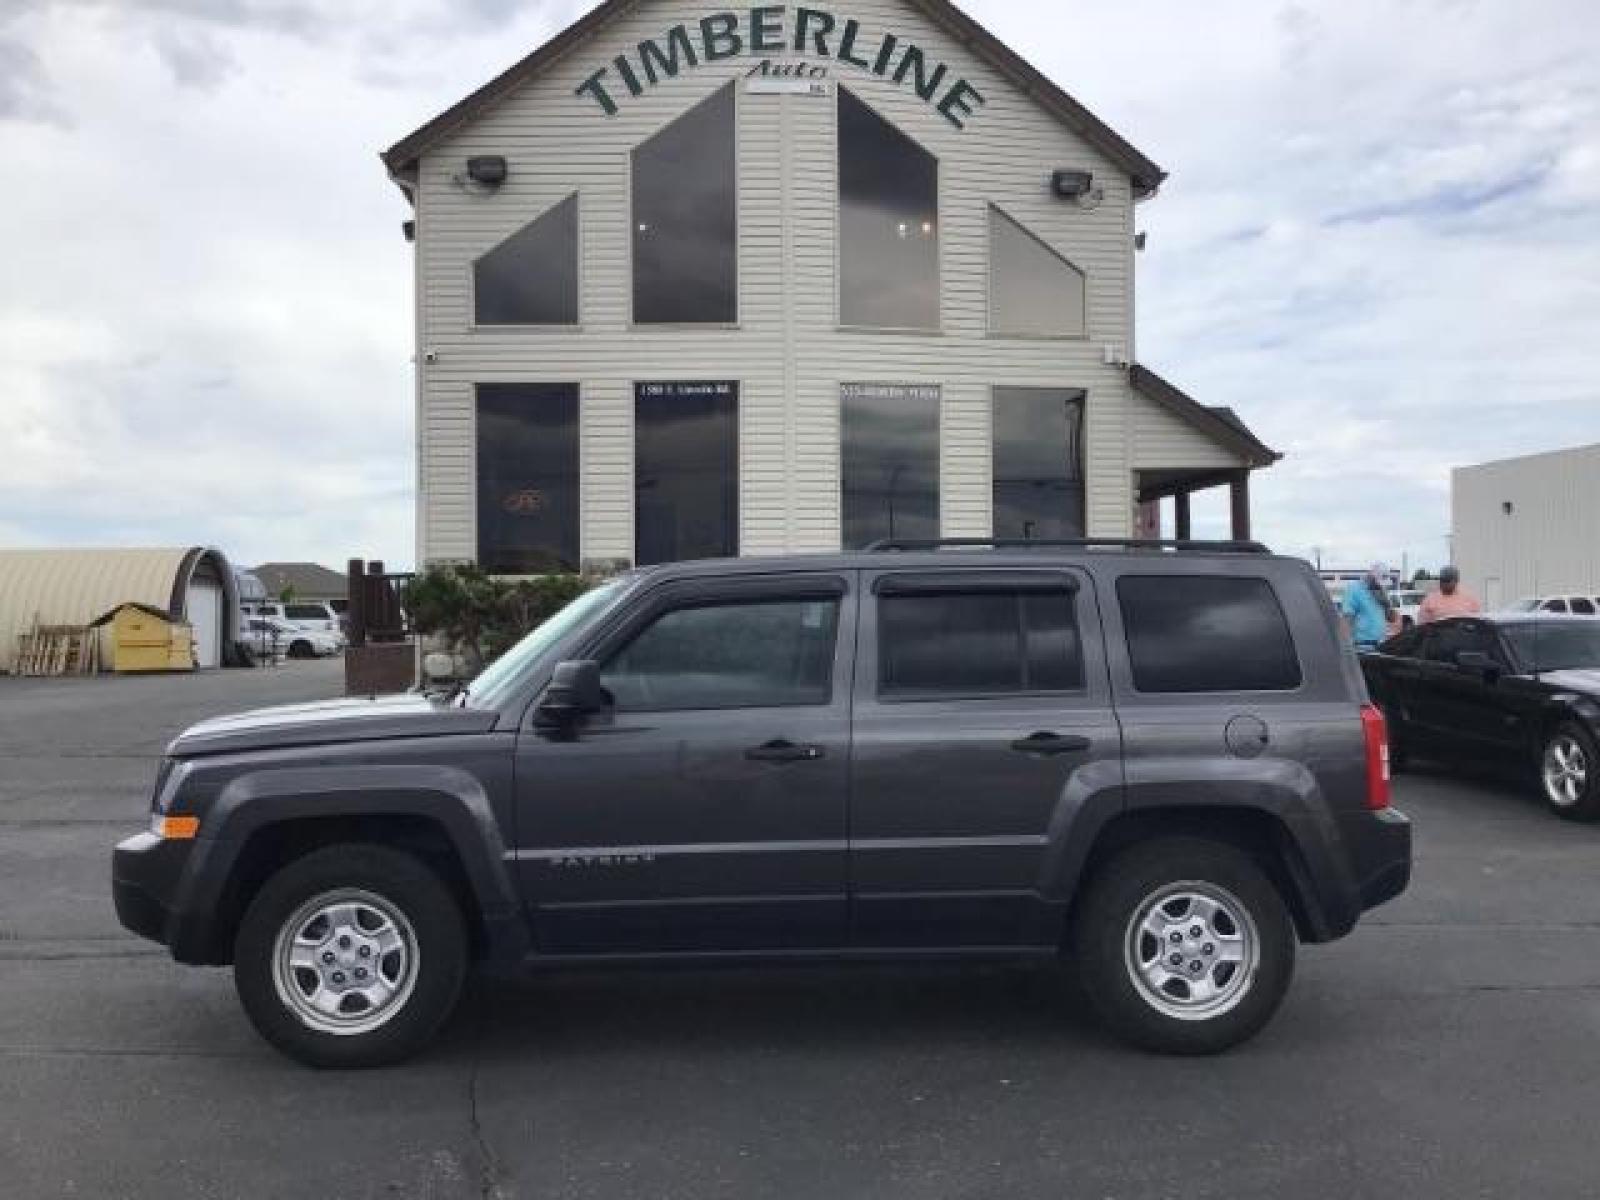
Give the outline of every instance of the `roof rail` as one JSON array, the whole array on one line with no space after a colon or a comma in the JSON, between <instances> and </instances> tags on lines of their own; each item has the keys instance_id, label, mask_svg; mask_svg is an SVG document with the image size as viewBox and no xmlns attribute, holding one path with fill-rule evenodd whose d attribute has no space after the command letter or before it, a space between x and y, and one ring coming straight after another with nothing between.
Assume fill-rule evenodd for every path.
<instances>
[{"instance_id":1,"label":"roof rail","mask_svg":"<svg viewBox=\"0 0 1600 1200\"><path fill-rule=\"evenodd\" d=\"M1004 538L961 538L905 539L888 538L875 541L865 547L865 552L872 553L935 550L950 548L1034 549L1065 548L1085 549L1104 548L1174 552L1199 552L1253 554L1271 554L1270 549L1261 542L1246 540L1139 539L1131 538L1024 539Z\"/></svg>"}]
</instances>

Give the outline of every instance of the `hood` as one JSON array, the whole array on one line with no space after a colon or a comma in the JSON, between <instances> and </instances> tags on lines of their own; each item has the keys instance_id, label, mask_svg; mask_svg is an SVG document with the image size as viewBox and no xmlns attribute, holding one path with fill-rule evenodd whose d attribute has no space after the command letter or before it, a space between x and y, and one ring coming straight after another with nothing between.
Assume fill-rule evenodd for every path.
<instances>
[{"instance_id":1,"label":"hood","mask_svg":"<svg viewBox=\"0 0 1600 1200\"><path fill-rule=\"evenodd\" d=\"M1560 670L1544 672L1538 677L1542 683L1562 689L1594 696L1600 696L1600 668L1570 668Z\"/></svg>"},{"instance_id":2,"label":"hood","mask_svg":"<svg viewBox=\"0 0 1600 1200\"><path fill-rule=\"evenodd\" d=\"M478 733L494 728L496 712L459 707L415 692L379 697L356 697L259 709L208 719L185 730L169 745L167 754L180 757L307 745L341 744L358 741Z\"/></svg>"}]
</instances>

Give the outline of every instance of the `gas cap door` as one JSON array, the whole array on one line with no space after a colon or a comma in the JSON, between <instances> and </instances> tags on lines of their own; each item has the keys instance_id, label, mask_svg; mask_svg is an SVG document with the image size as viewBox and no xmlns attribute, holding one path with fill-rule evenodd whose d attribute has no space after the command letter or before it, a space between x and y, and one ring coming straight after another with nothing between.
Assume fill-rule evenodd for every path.
<instances>
[{"instance_id":1,"label":"gas cap door","mask_svg":"<svg viewBox=\"0 0 1600 1200\"><path fill-rule=\"evenodd\" d=\"M1226 726L1225 739L1229 753L1236 757L1248 759L1258 757L1265 751L1270 739L1266 723L1254 715L1239 715L1232 718Z\"/></svg>"}]
</instances>

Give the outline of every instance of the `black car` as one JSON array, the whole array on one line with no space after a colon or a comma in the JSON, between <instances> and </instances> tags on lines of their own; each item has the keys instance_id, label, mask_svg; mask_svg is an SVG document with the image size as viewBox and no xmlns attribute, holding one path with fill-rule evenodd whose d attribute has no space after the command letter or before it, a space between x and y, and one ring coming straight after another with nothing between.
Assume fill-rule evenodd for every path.
<instances>
[{"instance_id":1,"label":"black car","mask_svg":"<svg viewBox=\"0 0 1600 1200\"><path fill-rule=\"evenodd\" d=\"M1562 818L1585 821L1600 818L1600 619L1520 614L1449 619L1403 632L1361 659L1371 695L1388 718L1393 765L1400 769L1409 753L1486 756L1535 770L1543 800Z\"/></svg>"}]
</instances>

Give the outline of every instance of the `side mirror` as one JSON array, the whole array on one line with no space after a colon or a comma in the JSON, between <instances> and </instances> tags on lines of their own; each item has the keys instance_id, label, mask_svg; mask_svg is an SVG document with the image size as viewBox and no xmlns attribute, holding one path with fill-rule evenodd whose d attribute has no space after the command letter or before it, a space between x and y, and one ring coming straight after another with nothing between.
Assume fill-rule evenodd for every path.
<instances>
[{"instance_id":1,"label":"side mirror","mask_svg":"<svg viewBox=\"0 0 1600 1200\"><path fill-rule=\"evenodd\" d=\"M593 660L573 660L559 663L535 710L533 723L541 729L568 729L584 716L604 708L607 697L600 679L599 664Z\"/></svg>"},{"instance_id":2,"label":"side mirror","mask_svg":"<svg viewBox=\"0 0 1600 1200\"><path fill-rule=\"evenodd\" d=\"M1486 680L1492 682L1499 672L1498 666L1488 654L1476 651L1459 651L1455 658L1457 668L1464 672L1480 675Z\"/></svg>"}]
</instances>

